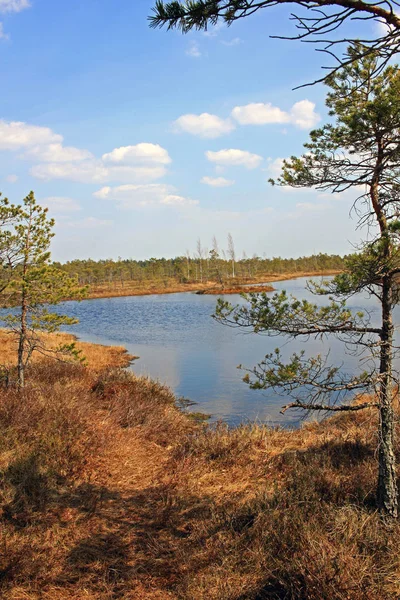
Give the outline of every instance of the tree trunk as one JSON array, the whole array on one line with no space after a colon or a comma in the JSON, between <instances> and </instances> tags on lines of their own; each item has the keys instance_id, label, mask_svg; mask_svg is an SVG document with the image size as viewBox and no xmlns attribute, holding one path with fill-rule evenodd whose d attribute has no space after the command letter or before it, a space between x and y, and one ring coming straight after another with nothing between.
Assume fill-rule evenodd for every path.
<instances>
[{"instance_id":1,"label":"tree trunk","mask_svg":"<svg viewBox=\"0 0 400 600\"><path fill-rule=\"evenodd\" d=\"M17 380L18 389L21 389L25 387L25 365L24 360L25 348L27 329L27 301L25 289L22 294L21 312L20 329L19 335L18 354L18 363L17 367L18 381Z\"/></svg>"},{"instance_id":2,"label":"tree trunk","mask_svg":"<svg viewBox=\"0 0 400 600\"><path fill-rule=\"evenodd\" d=\"M379 393L380 406L379 411L379 467L377 499L379 509L384 513L392 517L398 517L398 495L396 475L396 462L394 448L394 420L393 401L392 368L393 327L392 316L392 284L391 277L387 276L383 278L382 297L382 326L380 360L380 371L381 381Z\"/></svg>"}]
</instances>

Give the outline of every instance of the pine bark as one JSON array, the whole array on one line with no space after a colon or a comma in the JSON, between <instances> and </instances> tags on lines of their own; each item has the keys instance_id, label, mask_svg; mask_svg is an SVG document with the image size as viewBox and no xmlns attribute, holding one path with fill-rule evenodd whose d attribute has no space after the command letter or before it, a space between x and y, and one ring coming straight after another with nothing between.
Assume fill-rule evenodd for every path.
<instances>
[{"instance_id":1,"label":"pine bark","mask_svg":"<svg viewBox=\"0 0 400 600\"><path fill-rule=\"evenodd\" d=\"M21 307L20 333L19 337L18 352L18 364L17 368L18 380L18 388L20 389L24 388L25 384L25 376L24 357L26 340L27 328L27 303L24 291L23 295Z\"/></svg>"},{"instance_id":2,"label":"pine bark","mask_svg":"<svg viewBox=\"0 0 400 600\"><path fill-rule=\"evenodd\" d=\"M379 468L377 498L379 510L392 517L398 517L398 493L396 473L396 461L394 447L395 440L393 400L392 369L393 328L392 313L392 285L391 276L386 276L383 281L382 292L382 326L380 360L380 372L381 380L379 394L379 449L378 453L379 461Z\"/></svg>"}]
</instances>

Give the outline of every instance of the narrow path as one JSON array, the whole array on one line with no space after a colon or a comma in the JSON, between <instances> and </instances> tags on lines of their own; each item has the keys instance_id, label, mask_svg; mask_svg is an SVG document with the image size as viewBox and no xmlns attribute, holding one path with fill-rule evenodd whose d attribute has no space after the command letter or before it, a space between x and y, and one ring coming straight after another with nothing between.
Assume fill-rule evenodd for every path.
<instances>
[{"instance_id":1,"label":"narrow path","mask_svg":"<svg viewBox=\"0 0 400 600\"><path fill-rule=\"evenodd\" d=\"M133 429L123 429L116 444L107 457L106 468L101 477L102 485L93 485L85 501L85 514L81 514L78 525L78 538L68 555L66 572L59 583L63 583L62 593L66 592L65 583L76 594L76 587L86 590L88 598L110 600L116 598L138 600L177 599L176 595L169 590L175 582L179 569L171 539L171 529L167 527L169 498L167 490L160 481L168 455L168 451L137 435Z\"/></svg>"}]
</instances>

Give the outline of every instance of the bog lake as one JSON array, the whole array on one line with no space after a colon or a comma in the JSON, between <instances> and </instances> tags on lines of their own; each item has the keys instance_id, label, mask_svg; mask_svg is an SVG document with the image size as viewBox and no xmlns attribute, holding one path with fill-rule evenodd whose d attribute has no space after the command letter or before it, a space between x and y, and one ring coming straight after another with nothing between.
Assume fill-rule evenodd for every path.
<instances>
[{"instance_id":1,"label":"bog lake","mask_svg":"<svg viewBox=\"0 0 400 600\"><path fill-rule=\"evenodd\" d=\"M273 425L298 426L301 416L298 412L289 411L284 415L280 414L280 409L287 399L272 391L251 390L242 380L244 373L236 368L240 364L246 367L253 367L268 353L279 347L284 357L288 357L295 351L305 350L307 355L329 352L329 362L341 366L348 373L356 372L360 358L346 352L342 343L332 338L321 340L313 339L290 341L283 337L270 337L223 325L211 318L216 306L216 297L211 295L197 295L193 293L176 293L172 294L108 298L64 303L63 309L68 315L79 318L79 323L68 329L83 341L111 345L123 345L130 354L140 357L132 363L131 369L138 375L146 375L168 385L178 397L185 397L196 403L190 409L210 414L212 420L222 419L232 425L255 420ZM275 290L284 290L298 298L307 298L321 304L326 302L327 298L315 297L307 290L305 277L291 280L273 283ZM347 303L350 307L371 311L373 320L379 318L379 307L374 299L356 295ZM239 296L224 296L233 303L244 302Z\"/></svg>"}]
</instances>

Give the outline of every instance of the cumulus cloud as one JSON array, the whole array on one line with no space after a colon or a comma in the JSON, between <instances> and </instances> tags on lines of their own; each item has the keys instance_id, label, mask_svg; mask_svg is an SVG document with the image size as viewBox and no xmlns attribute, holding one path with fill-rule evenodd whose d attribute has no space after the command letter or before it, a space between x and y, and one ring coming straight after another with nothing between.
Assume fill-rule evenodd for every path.
<instances>
[{"instance_id":1,"label":"cumulus cloud","mask_svg":"<svg viewBox=\"0 0 400 600\"><path fill-rule=\"evenodd\" d=\"M40 145L45 145L55 143L60 143L64 140L62 136L54 133L50 128L32 125L27 124L23 122L7 122L0 119L0 150L18 150Z\"/></svg>"},{"instance_id":2,"label":"cumulus cloud","mask_svg":"<svg viewBox=\"0 0 400 600\"><path fill-rule=\"evenodd\" d=\"M30 174L41 180L62 179L84 183L135 183L150 182L163 177L166 173L166 166L172 162L168 152L159 145L145 142L134 145L119 147L105 154L101 158L97 158L88 150L71 146L63 146L63 136L56 133L47 127L32 125L22 122L8 122L0 119L0 150L23 151L19 158L28 159L36 163L30 168Z\"/></svg>"},{"instance_id":3,"label":"cumulus cloud","mask_svg":"<svg viewBox=\"0 0 400 600\"><path fill-rule=\"evenodd\" d=\"M114 187L106 186L94 193L94 197L105 200L113 200L122 208L129 209L141 207L156 206L167 206L181 208L186 208L198 204L198 201L187 198L176 194L173 186L165 184L146 184L138 185L128 184Z\"/></svg>"},{"instance_id":4,"label":"cumulus cloud","mask_svg":"<svg viewBox=\"0 0 400 600\"><path fill-rule=\"evenodd\" d=\"M18 180L18 176L14 174L11 174L6 177L6 181L9 183L16 183Z\"/></svg>"},{"instance_id":5,"label":"cumulus cloud","mask_svg":"<svg viewBox=\"0 0 400 600\"><path fill-rule=\"evenodd\" d=\"M191 114L187 114L180 116L173 124L175 132L185 132L199 137L212 139L231 132L235 127L231 120L227 119L225 120L215 115L207 113L203 113L199 115Z\"/></svg>"},{"instance_id":6,"label":"cumulus cloud","mask_svg":"<svg viewBox=\"0 0 400 600\"><path fill-rule=\"evenodd\" d=\"M223 177L215 177L215 178L207 176L205 176L201 179L201 183L214 187L227 187L232 185L236 182L233 180L229 180Z\"/></svg>"},{"instance_id":7,"label":"cumulus cloud","mask_svg":"<svg viewBox=\"0 0 400 600\"><path fill-rule=\"evenodd\" d=\"M309 129L315 126L320 120L320 115L315 112L315 103L308 100L303 100L294 104L289 112L284 111L278 107L273 106L271 103L252 103L247 105L235 107L232 111L231 115L240 125L262 125L274 123L282 124L286 123L290 123L301 129Z\"/></svg>"},{"instance_id":8,"label":"cumulus cloud","mask_svg":"<svg viewBox=\"0 0 400 600\"><path fill-rule=\"evenodd\" d=\"M0 0L0 12L4 13L11 12L20 12L25 9L29 8L31 5L29 0Z\"/></svg>"},{"instance_id":9,"label":"cumulus cloud","mask_svg":"<svg viewBox=\"0 0 400 600\"><path fill-rule=\"evenodd\" d=\"M303 100L294 104L289 111L285 111L278 107L274 106L270 103L251 103L246 105L234 107L231 113L231 118L224 119L213 114L208 113L194 114L189 113L181 116L173 123L174 130L179 133L184 132L203 138L215 138L231 132L236 128L235 122L241 125L291 124L301 129L310 129L316 125L320 120L320 116L315 110L315 104L308 100Z\"/></svg>"},{"instance_id":10,"label":"cumulus cloud","mask_svg":"<svg viewBox=\"0 0 400 600\"><path fill-rule=\"evenodd\" d=\"M205 152L206 157L209 161L221 166L242 166L248 169L253 169L258 167L261 163L263 159L259 155L250 153L250 152L237 149L224 149L216 152L210 151Z\"/></svg>"},{"instance_id":11,"label":"cumulus cloud","mask_svg":"<svg viewBox=\"0 0 400 600\"><path fill-rule=\"evenodd\" d=\"M76 212L81 210L80 206L74 199L67 197L63 197L56 196L52 197L48 197L42 200L41 204L49 209L52 213L57 214L63 214Z\"/></svg>"},{"instance_id":12,"label":"cumulus cloud","mask_svg":"<svg viewBox=\"0 0 400 600\"><path fill-rule=\"evenodd\" d=\"M303 100L298 102L293 105L290 111L290 120L293 124L301 129L310 129L316 125L320 120L320 115L315 112L315 103L308 100Z\"/></svg>"},{"instance_id":13,"label":"cumulus cloud","mask_svg":"<svg viewBox=\"0 0 400 600\"><path fill-rule=\"evenodd\" d=\"M100 160L90 160L76 163L51 163L35 165L30 170L30 174L37 178L42 180L61 179L84 183L130 182L143 182L152 181L161 178L166 174L165 166L107 166Z\"/></svg>"},{"instance_id":14,"label":"cumulus cloud","mask_svg":"<svg viewBox=\"0 0 400 600\"><path fill-rule=\"evenodd\" d=\"M93 158L92 153L87 150L74 147L66 147L59 143L55 143L42 146L35 146L27 150L24 156L28 158L33 158L40 161L59 163L80 161Z\"/></svg>"},{"instance_id":15,"label":"cumulus cloud","mask_svg":"<svg viewBox=\"0 0 400 600\"><path fill-rule=\"evenodd\" d=\"M289 122L289 115L285 112L269 103L251 103L247 105L235 107L232 111L232 117L242 125L262 125L272 123L285 123Z\"/></svg>"},{"instance_id":16,"label":"cumulus cloud","mask_svg":"<svg viewBox=\"0 0 400 600\"><path fill-rule=\"evenodd\" d=\"M140 143L136 145L126 146L113 149L115 150L102 156L103 161L107 163L134 164L163 164L165 165L171 163L171 159L166 149L157 144L147 143Z\"/></svg>"}]
</instances>

